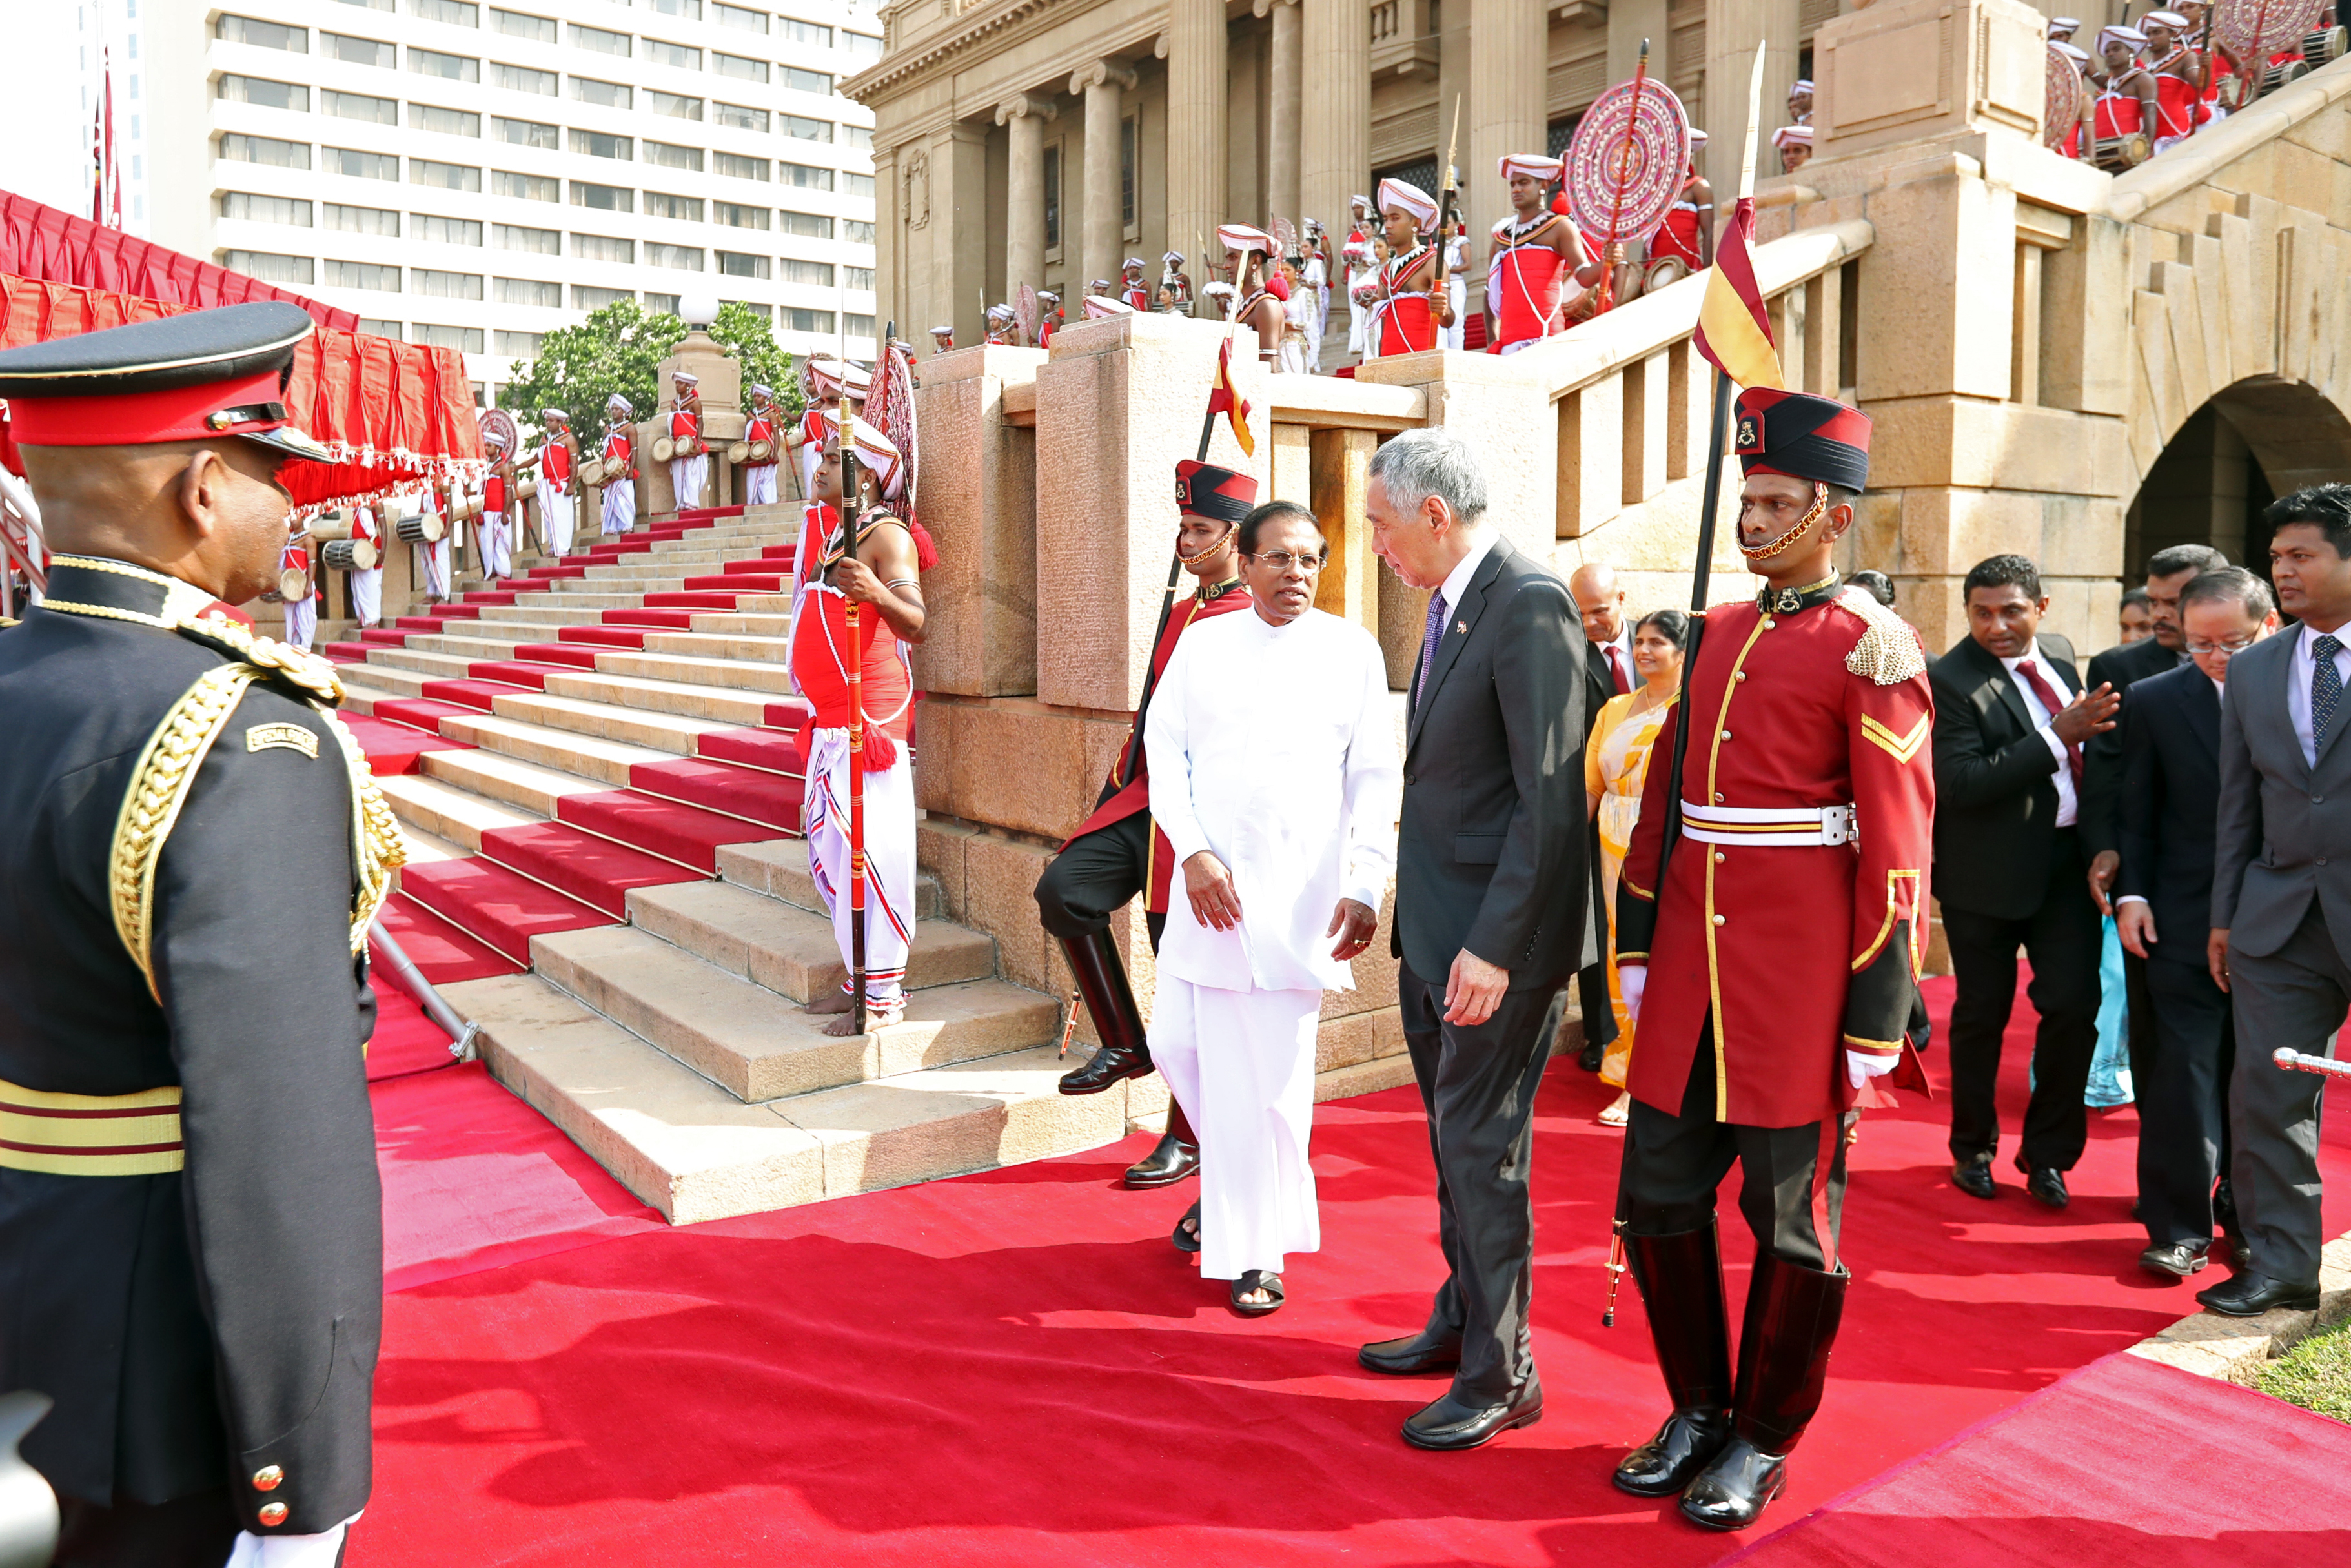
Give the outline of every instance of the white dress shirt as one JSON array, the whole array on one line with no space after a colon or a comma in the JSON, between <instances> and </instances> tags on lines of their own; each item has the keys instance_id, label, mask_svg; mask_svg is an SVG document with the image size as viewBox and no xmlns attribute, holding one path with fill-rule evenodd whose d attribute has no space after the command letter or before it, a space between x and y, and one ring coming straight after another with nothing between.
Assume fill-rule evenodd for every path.
<instances>
[{"instance_id":1,"label":"white dress shirt","mask_svg":"<svg viewBox=\"0 0 2351 1568\"><path fill-rule=\"evenodd\" d=\"M2288 687L2289 715L2307 766L2315 767L2316 758L2311 705L2312 684L2315 670L2314 639L2322 633L2306 623L2300 628L2296 639ZM2331 633L2346 644L2333 656L2338 676L2347 695L2351 695L2351 625L2338 627ZM2351 697L2336 710L2335 723L2351 722Z\"/></svg>"},{"instance_id":2,"label":"white dress shirt","mask_svg":"<svg viewBox=\"0 0 2351 1568\"><path fill-rule=\"evenodd\" d=\"M1457 612L1479 568L1491 549L1495 535L1490 529L1481 527L1475 530L1475 537L1467 553L1444 580L1439 590L1446 601L1449 614Z\"/></svg>"},{"instance_id":3,"label":"white dress shirt","mask_svg":"<svg viewBox=\"0 0 2351 1568\"><path fill-rule=\"evenodd\" d=\"M2053 717L2038 697L2031 683L2018 674L2020 665L2032 659L2041 678L2063 699L2067 695L2067 685L2056 673L2051 659L2036 642L2032 654L2000 661L2035 725L2038 734L2055 758L2054 782L2059 799L2055 825L2061 828L2076 826L2078 817L2078 800L2064 741L2050 727Z\"/></svg>"}]
</instances>

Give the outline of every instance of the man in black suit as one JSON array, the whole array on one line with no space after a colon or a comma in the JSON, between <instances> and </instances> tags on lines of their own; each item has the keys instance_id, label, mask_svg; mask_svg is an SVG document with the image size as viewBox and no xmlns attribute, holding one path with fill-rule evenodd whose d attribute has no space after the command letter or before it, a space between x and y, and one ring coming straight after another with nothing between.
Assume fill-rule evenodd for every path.
<instances>
[{"instance_id":1,"label":"man in black suit","mask_svg":"<svg viewBox=\"0 0 2351 1568\"><path fill-rule=\"evenodd\" d=\"M2188 543L2158 551L2147 560L2145 587L2139 593L2148 616L2149 636L2110 648L2091 658L2086 677L2090 685L2107 685L2127 703L2129 688L2137 681L2178 668L2185 662L2179 605L2185 585L2199 574L2228 567L2226 556L2210 546ZM2118 729L2094 736L2085 749L2085 779L2079 822L2083 845L2090 856L2091 894L2102 915L2116 915L2111 897L2119 864L2119 803L2124 768L2121 735ZM2125 953L2128 1053L2136 1086L2154 1036L2154 1008L2144 962Z\"/></svg>"},{"instance_id":2,"label":"man in black suit","mask_svg":"<svg viewBox=\"0 0 2351 1568\"><path fill-rule=\"evenodd\" d=\"M2214 851L2221 692L2234 656L2276 630L2278 620L2268 584L2242 568L2226 567L2193 578L2175 601L2190 663L2136 685L2121 709L2120 855L2116 916L2122 946L2145 965L2154 1039L2134 1071L2140 1129L2137 1166L2139 1216L2149 1239L2139 1261L2149 1270L2186 1279L2206 1268L2215 1214L2215 1186L2228 1164L2226 1087L2235 1051L2229 998L2209 974L2202 937L2209 930Z\"/></svg>"},{"instance_id":3,"label":"man in black suit","mask_svg":"<svg viewBox=\"0 0 2351 1568\"><path fill-rule=\"evenodd\" d=\"M2029 996L2040 1018L2033 1060L2034 1083L2017 1161L2032 1197L2053 1208L2069 1202L2064 1178L2087 1142L2084 1093L2095 1046L2103 933L2086 883L2086 862L2077 824L2085 742L2111 726L2119 699L2105 686L2083 695L2069 643L2037 630L2048 603L2031 559L2005 553L1977 563L1963 582L1970 632L1933 665L1937 796L1934 878L1957 981L1950 1030L1953 1183L1975 1197L1996 1197L1991 1166L1999 1138L1995 1082L2015 991L2017 951L2022 946L2033 968Z\"/></svg>"},{"instance_id":4,"label":"man in black suit","mask_svg":"<svg viewBox=\"0 0 2351 1568\"><path fill-rule=\"evenodd\" d=\"M1543 1398L1532 1362L1530 1330L1532 1228L1529 1185L1532 1107L1550 1045L1541 1028L1549 1002L1580 961L1585 913L1583 640L1573 602L1561 580L1485 524L1486 484L1468 444L1440 427L1398 435L1373 457L1365 506L1376 550L1406 585L1433 591L1410 697L1393 932L1404 1030L1429 1121L1447 1278L1419 1333L1363 1346L1359 1360L1371 1370L1404 1375L1455 1370L1451 1388L1404 1423L1405 1440L1422 1448L1467 1449L1541 1417Z\"/></svg>"},{"instance_id":5,"label":"man in black suit","mask_svg":"<svg viewBox=\"0 0 2351 1568\"><path fill-rule=\"evenodd\" d=\"M1588 562L1573 570L1567 580L1584 635L1585 701L1583 729L1587 740L1603 706L1611 697L1631 692L1640 681L1632 661L1632 627L1625 612L1625 595L1610 566ZM1607 916L1595 818L1587 828L1585 854L1593 903L1586 923L1587 948L1576 980L1584 1040L1577 1063L1587 1071L1599 1072L1605 1049L1618 1035L1610 998L1605 947Z\"/></svg>"}]
</instances>

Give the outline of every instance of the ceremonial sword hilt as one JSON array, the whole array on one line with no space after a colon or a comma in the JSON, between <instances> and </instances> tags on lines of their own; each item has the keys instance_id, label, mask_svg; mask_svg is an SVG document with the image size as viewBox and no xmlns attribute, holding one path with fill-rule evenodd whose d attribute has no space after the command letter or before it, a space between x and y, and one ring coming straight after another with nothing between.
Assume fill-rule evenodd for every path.
<instances>
[{"instance_id":1,"label":"ceremonial sword hilt","mask_svg":"<svg viewBox=\"0 0 2351 1568\"><path fill-rule=\"evenodd\" d=\"M1612 1238L1609 1256L1605 1265L1609 1277L1607 1299L1601 1322L1604 1328L1614 1327L1617 1298L1622 1277L1626 1270L1622 1225L1620 1221L1612 1226Z\"/></svg>"},{"instance_id":2,"label":"ceremonial sword hilt","mask_svg":"<svg viewBox=\"0 0 2351 1568\"><path fill-rule=\"evenodd\" d=\"M2327 1076L2351 1077L2351 1062L2301 1052L2289 1048L2280 1047L2273 1052L2273 1062L2280 1070L2298 1070Z\"/></svg>"}]
</instances>

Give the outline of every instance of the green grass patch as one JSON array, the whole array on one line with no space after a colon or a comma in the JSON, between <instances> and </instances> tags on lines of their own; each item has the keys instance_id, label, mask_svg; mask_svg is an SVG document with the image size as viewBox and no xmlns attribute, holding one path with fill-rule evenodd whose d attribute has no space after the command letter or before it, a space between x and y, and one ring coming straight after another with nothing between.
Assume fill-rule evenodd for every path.
<instances>
[{"instance_id":1,"label":"green grass patch","mask_svg":"<svg viewBox=\"0 0 2351 1568\"><path fill-rule=\"evenodd\" d=\"M2312 1334L2284 1355L2268 1364L2257 1376L2254 1384L2261 1390L2331 1418L2351 1425L2351 1321L2345 1321Z\"/></svg>"}]
</instances>

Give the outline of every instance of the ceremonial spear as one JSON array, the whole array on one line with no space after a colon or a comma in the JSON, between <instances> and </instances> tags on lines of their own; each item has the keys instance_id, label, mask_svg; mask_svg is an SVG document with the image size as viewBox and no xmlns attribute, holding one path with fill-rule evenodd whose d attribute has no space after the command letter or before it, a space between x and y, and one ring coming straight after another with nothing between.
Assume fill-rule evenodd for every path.
<instances>
[{"instance_id":1,"label":"ceremonial spear","mask_svg":"<svg viewBox=\"0 0 2351 1568\"><path fill-rule=\"evenodd\" d=\"M848 644L845 675L847 687L850 807L852 967L853 1033L862 1037L866 1031L866 870L864 828L864 716L862 703L862 649L861 605L844 593L846 638ZM841 358L843 369L838 402L839 449L842 479L841 556L853 556L857 541L855 517L862 495L853 440L853 414L850 400L844 313L841 327Z\"/></svg>"}]
</instances>

